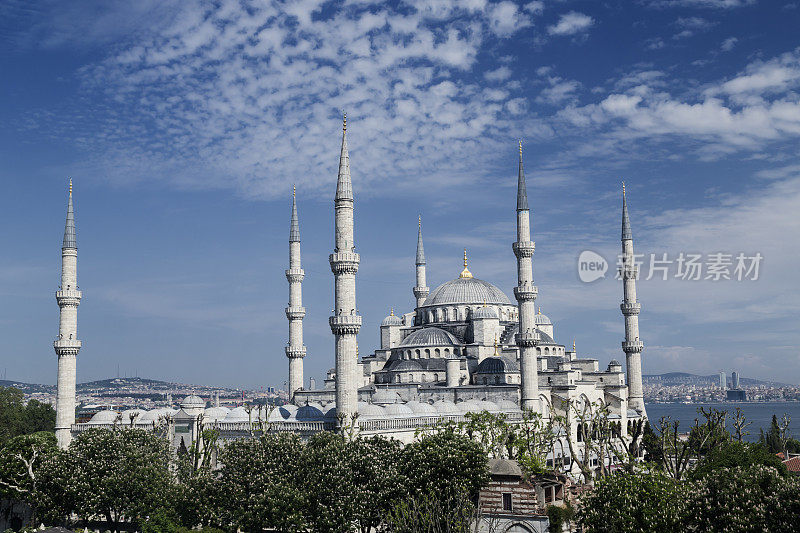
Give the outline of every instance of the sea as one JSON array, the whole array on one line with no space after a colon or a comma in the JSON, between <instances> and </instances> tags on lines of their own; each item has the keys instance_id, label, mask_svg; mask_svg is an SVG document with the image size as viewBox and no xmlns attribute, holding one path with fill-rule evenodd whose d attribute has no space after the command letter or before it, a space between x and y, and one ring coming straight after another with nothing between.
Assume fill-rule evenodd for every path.
<instances>
[{"instance_id":1,"label":"sea","mask_svg":"<svg viewBox=\"0 0 800 533\"><path fill-rule=\"evenodd\" d=\"M669 416L671 420L680 422L679 431L688 432L695 419L699 419L702 424L704 417L697 410L702 407L728 411L728 430L732 431L731 420L736 407L740 407L746 419L752 423L747 429L748 434L745 438L750 441L758 441L760 430L769 431L773 414L777 415L778 419L786 413L790 418L789 432L793 438L800 438L800 402L720 402L716 403L694 403L690 404L678 403L662 403L646 404L647 415L656 431L659 426L658 420L664 416Z\"/></svg>"}]
</instances>

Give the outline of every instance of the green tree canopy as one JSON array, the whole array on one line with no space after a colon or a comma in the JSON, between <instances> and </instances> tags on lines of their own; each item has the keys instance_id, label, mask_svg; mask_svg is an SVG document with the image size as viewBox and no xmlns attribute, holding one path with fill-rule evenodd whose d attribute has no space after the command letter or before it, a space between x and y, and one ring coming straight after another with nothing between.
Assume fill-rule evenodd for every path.
<instances>
[{"instance_id":1,"label":"green tree canopy","mask_svg":"<svg viewBox=\"0 0 800 533\"><path fill-rule=\"evenodd\" d=\"M23 392L18 389L10 387L0 387L0 445L17 436L44 431L55 431L55 412L52 406L40 402L36 400L31 400L25 405Z\"/></svg>"}]
</instances>

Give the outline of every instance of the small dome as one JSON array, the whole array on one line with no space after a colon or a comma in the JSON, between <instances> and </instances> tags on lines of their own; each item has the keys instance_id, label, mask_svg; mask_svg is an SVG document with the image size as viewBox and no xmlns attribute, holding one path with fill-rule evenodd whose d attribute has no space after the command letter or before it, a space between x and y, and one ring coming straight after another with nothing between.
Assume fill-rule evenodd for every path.
<instances>
[{"instance_id":1,"label":"small dome","mask_svg":"<svg viewBox=\"0 0 800 533\"><path fill-rule=\"evenodd\" d=\"M413 411L405 404L396 403L387 405L383 409L387 416L391 417L402 416L406 416L413 415Z\"/></svg>"},{"instance_id":2,"label":"small dome","mask_svg":"<svg viewBox=\"0 0 800 533\"><path fill-rule=\"evenodd\" d=\"M245 407L239 406L231 410L222 421L227 423L228 422L249 422L251 418Z\"/></svg>"},{"instance_id":3,"label":"small dome","mask_svg":"<svg viewBox=\"0 0 800 533\"><path fill-rule=\"evenodd\" d=\"M460 402L456 404L456 408L462 413L478 413L483 410L482 406L477 401L473 400L465 400L467 401Z\"/></svg>"},{"instance_id":4,"label":"small dome","mask_svg":"<svg viewBox=\"0 0 800 533\"><path fill-rule=\"evenodd\" d=\"M230 411L228 408L222 407L211 407L204 410L203 415L204 421L214 422L215 421L220 421L226 418Z\"/></svg>"},{"instance_id":5,"label":"small dome","mask_svg":"<svg viewBox=\"0 0 800 533\"><path fill-rule=\"evenodd\" d=\"M357 406L357 410L360 418L368 419L379 418L385 417L386 414L384 409L377 405L371 403L363 402L358 402Z\"/></svg>"},{"instance_id":6,"label":"small dome","mask_svg":"<svg viewBox=\"0 0 800 533\"><path fill-rule=\"evenodd\" d=\"M512 411L519 411L520 409L517 403L507 399L503 399L497 402L498 409L505 412Z\"/></svg>"},{"instance_id":7,"label":"small dome","mask_svg":"<svg viewBox=\"0 0 800 533\"><path fill-rule=\"evenodd\" d=\"M440 414L460 414L461 412L457 406L452 402L444 400L441 400L436 402L432 405L436 410Z\"/></svg>"},{"instance_id":8,"label":"small dome","mask_svg":"<svg viewBox=\"0 0 800 533\"><path fill-rule=\"evenodd\" d=\"M324 417L324 412L322 407L319 404L311 403L310 404L301 406L296 413L295 418L299 421L322 421Z\"/></svg>"},{"instance_id":9,"label":"small dome","mask_svg":"<svg viewBox=\"0 0 800 533\"><path fill-rule=\"evenodd\" d=\"M609 362L609 366L621 366L621 364L618 360L614 359L613 359Z\"/></svg>"},{"instance_id":10,"label":"small dome","mask_svg":"<svg viewBox=\"0 0 800 533\"><path fill-rule=\"evenodd\" d=\"M473 319L497 319L498 315L496 311L492 308L487 306L482 306L477 309L473 314Z\"/></svg>"},{"instance_id":11,"label":"small dome","mask_svg":"<svg viewBox=\"0 0 800 533\"><path fill-rule=\"evenodd\" d=\"M336 420L337 418L337 411L336 406L332 405L330 406L326 406L324 412L324 419L327 420Z\"/></svg>"},{"instance_id":12,"label":"small dome","mask_svg":"<svg viewBox=\"0 0 800 533\"><path fill-rule=\"evenodd\" d=\"M377 404L389 404L396 403L400 401L400 397L398 393L394 391L387 388L381 388L383 389L378 389L373 393L372 398L372 403Z\"/></svg>"},{"instance_id":13,"label":"small dome","mask_svg":"<svg viewBox=\"0 0 800 533\"><path fill-rule=\"evenodd\" d=\"M140 409L131 409L121 412L121 421L126 424L130 424L131 420L131 416L133 416L134 423L138 422L141 417L144 413L144 411Z\"/></svg>"},{"instance_id":14,"label":"small dome","mask_svg":"<svg viewBox=\"0 0 800 533\"><path fill-rule=\"evenodd\" d=\"M484 374L498 374L519 372L520 370L517 362L505 356L486 357L478 366L475 371L475 373Z\"/></svg>"},{"instance_id":15,"label":"small dome","mask_svg":"<svg viewBox=\"0 0 800 533\"><path fill-rule=\"evenodd\" d=\"M269 417L269 422L279 422L286 421L290 419L297 413L298 407L291 404L280 406L272 410Z\"/></svg>"},{"instance_id":16,"label":"small dome","mask_svg":"<svg viewBox=\"0 0 800 533\"><path fill-rule=\"evenodd\" d=\"M112 424L117 421L118 413L113 410L102 410L93 415L89 423L92 424Z\"/></svg>"},{"instance_id":17,"label":"small dome","mask_svg":"<svg viewBox=\"0 0 800 533\"><path fill-rule=\"evenodd\" d=\"M517 461L506 459L490 459L489 464L490 474L494 476L513 477L522 478L522 471Z\"/></svg>"},{"instance_id":18,"label":"small dome","mask_svg":"<svg viewBox=\"0 0 800 533\"><path fill-rule=\"evenodd\" d=\"M507 296L498 288L492 284L474 277L460 277L444 283L432 291L423 304L424 307L452 304L479 304L512 305Z\"/></svg>"},{"instance_id":19,"label":"small dome","mask_svg":"<svg viewBox=\"0 0 800 533\"><path fill-rule=\"evenodd\" d=\"M500 411L498 405L493 402L486 400L482 400L477 402L482 409L491 413L495 413Z\"/></svg>"},{"instance_id":20,"label":"small dome","mask_svg":"<svg viewBox=\"0 0 800 533\"><path fill-rule=\"evenodd\" d=\"M431 404L418 402L414 401L410 401L405 404L415 415L436 415L437 411L435 407Z\"/></svg>"},{"instance_id":21,"label":"small dome","mask_svg":"<svg viewBox=\"0 0 800 533\"><path fill-rule=\"evenodd\" d=\"M414 360L402 360L392 367L390 371L395 371L399 372L406 371L419 371L423 370L422 365L418 362Z\"/></svg>"},{"instance_id":22,"label":"small dome","mask_svg":"<svg viewBox=\"0 0 800 533\"><path fill-rule=\"evenodd\" d=\"M415 330L401 341L400 346L458 346L459 342L452 334L439 328L431 327Z\"/></svg>"},{"instance_id":23,"label":"small dome","mask_svg":"<svg viewBox=\"0 0 800 533\"><path fill-rule=\"evenodd\" d=\"M393 315L395 314L391 314L384 318L380 326L398 326L402 325L402 321L400 317Z\"/></svg>"},{"instance_id":24,"label":"small dome","mask_svg":"<svg viewBox=\"0 0 800 533\"><path fill-rule=\"evenodd\" d=\"M537 326L540 325L552 325L550 318L540 312L539 310L539 313L535 315L535 322L534 322Z\"/></svg>"},{"instance_id":25,"label":"small dome","mask_svg":"<svg viewBox=\"0 0 800 533\"><path fill-rule=\"evenodd\" d=\"M148 423L157 422L163 417L172 416L172 411L168 408L161 408L144 412L144 413L137 418L137 423Z\"/></svg>"},{"instance_id":26,"label":"small dome","mask_svg":"<svg viewBox=\"0 0 800 533\"><path fill-rule=\"evenodd\" d=\"M189 395L182 401L180 405L182 409L201 408L205 408L206 403L203 399L196 395Z\"/></svg>"}]
</instances>

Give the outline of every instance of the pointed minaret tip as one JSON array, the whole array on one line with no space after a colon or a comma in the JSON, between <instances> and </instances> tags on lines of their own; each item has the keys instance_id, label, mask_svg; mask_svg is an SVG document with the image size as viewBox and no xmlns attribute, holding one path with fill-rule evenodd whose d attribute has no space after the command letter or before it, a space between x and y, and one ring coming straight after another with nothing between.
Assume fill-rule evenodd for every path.
<instances>
[{"instance_id":1,"label":"pointed minaret tip","mask_svg":"<svg viewBox=\"0 0 800 533\"><path fill-rule=\"evenodd\" d=\"M519 144L519 159L518 180L517 203L517 211L522 211L529 210L525 178L524 173L522 155L522 144L520 139Z\"/></svg>"},{"instance_id":2,"label":"pointed minaret tip","mask_svg":"<svg viewBox=\"0 0 800 533\"><path fill-rule=\"evenodd\" d=\"M74 217L74 212L72 194L72 180L70 177L69 182L69 190L67 211L62 248L65 249L77 249L76 238L76 233Z\"/></svg>"},{"instance_id":3,"label":"pointed minaret tip","mask_svg":"<svg viewBox=\"0 0 800 533\"><path fill-rule=\"evenodd\" d=\"M343 115L343 131L337 185L335 200L354 200L352 188L352 184L350 172L348 147L346 134L347 128L347 117L345 112Z\"/></svg>"},{"instance_id":4,"label":"pointed minaret tip","mask_svg":"<svg viewBox=\"0 0 800 533\"><path fill-rule=\"evenodd\" d=\"M299 218L298 215L296 201L296 189L293 185L292 209L290 223L290 229L289 242L300 242Z\"/></svg>"},{"instance_id":5,"label":"pointed minaret tip","mask_svg":"<svg viewBox=\"0 0 800 533\"><path fill-rule=\"evenodd\" d=\"M418 238L416 254L416 265L422 265L426 264L423 241L421 230L421 214L418 217Z\"/></svg>"},{"instance_id":6,"label":"pointed minaret tip","mask_svg":"<svg viewBox=\"0 0 800 533\"><path fill-rule=\"evenodd\" d=\"M460 274L459 278L472 278L473 276L471 272L468 269L467 251L465 247L464 252L463 260L464 262L464 268Z\"/></svg>"},{"instance_id":7,"label":"pointed minaret tip","mask_svg":"<svg viewBox=\"0 0 800 533\"><path fill-rule=\"evenodd\" d=\"M621 240L632 240L632 234L630 222L628 212L626 194L625 184L623 180L622 184L623 192L622 221Z\"/></svg>"},{"instance_id":8,"label":"pointed minaret tip","mask_svg":"<svg viewBox=\"0 0 800 533\"><path fill-rule=\"evenodd\" d=\"M343 132L346 132L347 128L347 115L345 111L343 114Z\"/></svg>"}]
</instances>

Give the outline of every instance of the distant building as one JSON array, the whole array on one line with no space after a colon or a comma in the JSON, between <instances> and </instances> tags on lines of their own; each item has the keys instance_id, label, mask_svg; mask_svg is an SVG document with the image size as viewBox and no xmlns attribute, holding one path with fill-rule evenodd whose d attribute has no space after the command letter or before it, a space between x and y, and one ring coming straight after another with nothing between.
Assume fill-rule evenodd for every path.
<instances>
[{"instance_id":1,"label":"distant building","mask_svg":"<svg viewBox=\"0 0 800 533\"><path fill-rule=\"evenodd\" d=\"M727 401L747 401L747 394L745 390L739 389L728 389L727 392Z\"/></svg>"},{"instance_id":2,"label":"distant building","mask_svg":"<svg viewBox=\"0 0 800 533\"><path fill-rule=\"evenodd\" d=\"M740 388L739 383L739 374L737 371L733 371L732 374L731 379L732 385L731 389L738 389Z\"/></svg>"},{"instance_id":3,"label":"distant building","mask_svg":"<svg viewBox=\"0 0 800 533\"><path fill-rule=\"evenodd\" d=\"M726 374L724 370L719 371L719 385L720 389L724 389L723 390L727 388L727 383Z\"/></svg>"}]
</instances>

